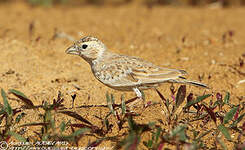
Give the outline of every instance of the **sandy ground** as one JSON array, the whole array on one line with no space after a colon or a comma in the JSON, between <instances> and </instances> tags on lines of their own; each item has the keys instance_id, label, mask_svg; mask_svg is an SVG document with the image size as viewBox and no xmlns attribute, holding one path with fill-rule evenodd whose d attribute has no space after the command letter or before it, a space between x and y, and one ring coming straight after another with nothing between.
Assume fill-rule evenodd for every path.
<instances>
[{"instance_id":1,"label":"sandy ground","mask_svg":"<svg viewBox=\"0 0 245 150\"><path fill-rule=\"evenodd\" d=\"M215 9L205 8L186 8L164 7L156 7L149 9L142 5L137 5L107 6L103 7L95 6L77 6L73 7L57 6L51 8L39 7L32 7L23 3L1 4L0 7L0 87L6 90L14 88L21 91L27 95L36 105L40 105L43 100L51 102L56 97L59 90L64 96L65 100L64 104L70 108L72 103L70 95L76 93L77 97L75 102L75 106L95 104L106 104L105 92L115 93L117 103L121 94L125 93L127 98L133 97L134 93L116 91L106 87L95 79L92 74L89 66L85 61L78 57L65 54L66 48L72 44L74 39L76 40L86 35L96 36L104 42L111 51L127 55L137 56L161 66L166 67L186 70L188 73L188 79L197 80L207 84L211 87L211 90L206 90L194 87L187 86L187 92L192 92L196 95L202 95L204 92L209 93L214 93L219 92L223 94L228 90L231 94L231 101L235 104L244 101L244 97L245 83L238 82L245 79L245 67L242 62L245 58L245 19L244 21L245 12L244 8ZM99 125L99 120L93 117L95 115L103 115L108 109L91 108L89 109L73 109L94 123ZM159 110L154 106L145 111L138 121L142 123L146 123L153 120L159 116ZM145 91L146 99L158 102L160 99L153 90ZM158 88L166 97L170 97L169 84L165 84ZM25 121L38 120L38 115L27 115ZM11 100L10 104L17 106L21 104ZM86 145L89 141L83 140L79 145ZM111 142L102 144L110 146ZM76 87L80 87L79 91ZM176 88L180 85L175 85Z\"/></svg>"}]
</instances>

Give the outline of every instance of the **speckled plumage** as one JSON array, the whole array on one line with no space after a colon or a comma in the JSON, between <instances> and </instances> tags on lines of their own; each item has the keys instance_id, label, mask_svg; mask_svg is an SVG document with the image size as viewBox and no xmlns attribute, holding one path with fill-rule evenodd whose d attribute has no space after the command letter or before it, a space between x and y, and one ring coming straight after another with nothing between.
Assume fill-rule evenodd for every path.
<instances>
[{"instance_id":1,"label":"speckled plumage","mask_svg":"<svg viewBox=\"0 0 245 150\"><path fill-rule=\"evenodd\" d=\"M79 55L90 64L92 72L97 79L104 84L112 88L117 90L132 91L136 92L137 96L141 97L141 93L139 93L139 90L143 90L159 86L160 84L165 82L180 83L185 83L208 88L206 85L198 82L186 80L183 76L187 73L182 70L170 69L157 66L151 63L139 58L128 56L118 54L110 52L102 42L96 38L92 37L85 37L74 43L74 45L70 47L66 50L66 53L71 54Z\"/></svg>"}]
</instances>

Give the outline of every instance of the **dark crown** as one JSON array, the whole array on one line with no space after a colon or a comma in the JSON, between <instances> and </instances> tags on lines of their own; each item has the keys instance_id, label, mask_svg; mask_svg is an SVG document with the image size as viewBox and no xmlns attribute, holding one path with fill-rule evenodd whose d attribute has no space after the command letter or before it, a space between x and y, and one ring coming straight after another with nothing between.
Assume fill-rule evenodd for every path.
<instances>
[{"instance_id":1,"label":"dark crown","mask_svg":"<svg viewBox=\"0 0 245 150\"><path fill-rule=\"evenodd\" d=\"M95 41L100 42L97 38L89 36L87 36L83 38L78 41L83 42Z\"/></svg>"}]
</instances>

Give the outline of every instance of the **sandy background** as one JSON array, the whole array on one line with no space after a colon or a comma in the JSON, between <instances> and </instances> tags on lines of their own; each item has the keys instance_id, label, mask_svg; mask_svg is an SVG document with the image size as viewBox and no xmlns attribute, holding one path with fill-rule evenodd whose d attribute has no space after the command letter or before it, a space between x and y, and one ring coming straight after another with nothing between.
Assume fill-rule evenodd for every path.
<instances>
[{"instance_id":1,"label":"sandy background","mask_svg":"<svg viewBox=\"0 0 245 150\"><path fill-rule=\"evenodd\" d=\"M72 39L77 40L82 37L88 35L96 36L104 42L111 51L127 55L137 56L161 66L166 67L187 70L189 79L200 81L209 85L212 90L206 90L199 88L187 86L187 92L192 92L196 95L201 95L204 93L214 93L219 92L223 94L228 90L231 94L231 101L235 104L244 101L244 97L245 83L238 82L245 79L245 67L243 64L245 57L245 20L243 19L245 15L245 9L240 7L223 9L219 8L212 9L208 7L202 8L170 7L166 7L157 6L153 8L148 8L140 4L129 4L117 6L107 6L101 7L92 5L77 7L55 6L51 8L41 7L32 7L21 2L18 3L2 4L0 6L0 87L6 90L14 88L21 91L27 95L36 105L40 105L43 100L51 102L56 97L59 90L64 96L65 100L64 104L68 107L71 107L72 101L70 95L76 93L77 97L75 102L75 106L98 104L106 104L106 100L105 95L107 91L115 94L116 98L116 102L121 102L119 98L121 94L125 93L127 99L134 97L134 92L125 92L116 91L104 86L93 77L89 66L85 61L78 57L65 54L65 49L73 43ZM95 108L83 109L72 109L94 123L98 124L101 122L92 116L96 115L103 115L109 109ZM153 120L159 116L158 106L153 106L146 110L138 120L140 122L146 123ZM146 99L158 102L160 99L153 90L145 91ZM171 84L165 84L158 88L166 97L170 96L169 88ZM26 121L33 120L38 120L38 116L33 115L33 112L26 116ZM15 101L10 101L13 107L22 104ZM86 145L89 140L82 140L80 145ZM110 142L106 142L102 144L110 146ZM176 88L180 85L175 84ZM76 87L80 87L79 91Z\"/></svg>"}]
</instances>

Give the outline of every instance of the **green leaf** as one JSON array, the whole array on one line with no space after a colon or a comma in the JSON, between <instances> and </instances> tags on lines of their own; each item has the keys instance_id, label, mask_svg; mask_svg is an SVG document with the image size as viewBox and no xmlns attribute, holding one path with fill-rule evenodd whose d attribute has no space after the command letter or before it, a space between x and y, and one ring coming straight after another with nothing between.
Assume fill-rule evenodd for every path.
<instances>
[{"instance_id":1,"label":"green leaf","mask_svg":"<svg viewBox=\"0 0 245 150\"><path fill-rule=\"evenodd\" d=\"M111 99L108 92L106 92L106 97L107 103L111 102Z\"/></svg>"},{"instance_id":2,"label":"green leaf","mask_svg":"<svg viewBox=\"0 0 245 150\"><path fill-rule=\"evenodd\" d=\"M47 134L43 134L42 139L42 141L48 141L49 137L49 135Z\"/></svg>"},{"instance_id":3,"label":"green leaf","mask_svg":"<svg viewBox=\"0 0 245 150\"><path fill-rule=\"evenodd\" d=\"M160 135L161 133L161 128L157 128L157 132L155 134L155 143L157 143Z\"/></svg>"},{"instance_id":4,"label":"green leaf","mask_svg":"<svg viewBox=\"0 0 245 150\"><path fill-rule=\"evenodd\" d=\"M108 91L106 94L107 103L108 107L113 115L117 115L116 114L114 110L112 104L113 104L113 100L111 99L114 99L112 94L110 98Z\"/></svg>"},{"instance_id":5,"label":"green leaf","mask_svg":"<svg viewBox=\"0 0 245 150\"><path fill-rule=\"evenodd\" d=\"M52 118L51 111L50 110L46 110L45 113L45 119L44 117L45 121L44 119L45 122L50 122Z\"/></svg>"},{"instance_id":6,"label":"green leaf","mask_svg":"<svg viewBox=\"0 0 245 150\"><path fill-rule=\"evenodd\" d=\"M20 121L26 114L22 112L22 113L17 116L15 122L15 123L19 123Z\"/></svg>"},{"instance_id":7,"label":"green leaf","mask_svg":"<svg viewBox=\"0 0 245 150\"><path fill-rule=\"evenodd\" d=\"M63 120L60 125L60 131L63 132L64 131L66 127L66 124Z\"/></svg>"},{"instance_id":8,"label":"green leaf","mask_svg":"<svg viewBox=\"0 0 245 150\"><path fill-rule=\"evenodd\" d=\"M215 101L212 107L215 108L215 107L220 105L220 101Z\"/></svg>"},{"instance_id":9,"label":"green leaf","mask_svg":"<svg viewBox=\"0 0 245 150\"><path fill-rule=\"evenodd\" d=\"M1 94L3 98L5 113L6 111L8 115L12 115L13 113L13 111L9 103L8 102L6 94L4 90L2 88L1 90Z\"/></svg>"},{"instance_id":10,"label":"green leaf","mask_svg":"<svg viewBox=\"0 0 245 150\"><path fill-rule=\"evenodd\" d=\"M148 148L152 148L153 142L152 140L148 140L147 146Z\"/></svg>"},{"instance_id":11,"label":"green leaf","mask_svg":"<svg viewBox=\"0 0 245 150\"><path fill-rule=\"evenodd\" d=\"M142 98L145 102L145 94L141 89L140 91L142 95Z\"/></svg>"},{"instance_id":12,"label":"green leaf","mask_svg":"<svg viewBox=\"0 0 245 150\"><path fill-rule=\"evenodd\" d=\"M111 103L114 104L115 104L115 99L113 94L111 94Z\"/></svg>"},{"instance_id":13,"label":"green leaf","mask_svg":"<svg viewBox=\"0 0 245 150\"><path fill-rule=\"evenodd\" d=\"M28 98L26 97L28 96L26 96L21 92L14 89L10 89L9 92L10 92L20 99L30 108L34 107L34 105L32 101Z\"/></svg>"},{"instance_id":14,"label":"green leaf","mask_svg":"<svg viewBox=\"0 0 245 150\"><path fill-rule=\"evenodd\" d=\"M148 124L149 128L153 129L154 127L155 129L156 122L149 122Z\"/></svg>"},{"instance_id":15,"label":"green leaf","mask_svg":"<svg viewBox=\"0 0 245 150\"><path fill-rule=\"evenodd\" d=\"M188 102L184 108L187 108L197 103L198 103L211 96L211 94L207 94L207 95L200 96L196 98L197 99L189 102Z\"/></svg>"},{"instance_id":16,"label":"green leaf","mask_svg":"<svg viewBox=\"0 0 245 150\"><path fill-rule=\"evenodd\" d=\"M218 130L224 135L227 140L231 140L231 136L230 135L227 128L222 124L221 123L218 127Z\"/></svg>"},{"instance_id":17,"label":"green leaf","mask_svg":"<svg viewBox=\"0 0 245 150\"><path fill-rule=\"evenodd\" d=\"M133 116L129 116L128 118L128 122L130 130L132 130L132 132L135 128L135 123L132 117Z\"/></svg>"},{"instance_id":18,"label":"green leaf","mask_svg":"<svg viewBox=\"0 0 245 150\"><path fill-rule=\"evenodd\" d=\"M12 136L16 139L21 142L25 142L28 141L19 134L11 131L10 132L9 130L8 135Z\"/></svg>"},{"instance_id":19,"label":"green leaf","mask_svg":"<svg viewBox=\"0 0 245 150\"><path fill-rule=\"evenodd\" d=\"M27 96L26 96L21 92L17 90L13 89L10 89L9 92L10 92L17 95L21 96L25 98L27 98Z\"/></svg>"},{"instance_id":20,"label":"green leaf","mask_svg":"<svg viewBox=\"0 0 245 150\"><path fill-rule=\"evenodd\" d=\"M43 109L46 110L50 108L48 102L46 101L44 101L43 105Z\"/></svg>"},{"instance_id":21,"label":"green leaf","mask_svg":"<svg viewBox=\"0 0 245 150\"><path fill-rule=\"evenodd\" d=\"M34 5L40 5L48 7L52 6L53 2L53 0L28 0L28 2Z\"/></svg>"},{"instance_id":22,"label":"green leaf","mask_svg":"<svg viewBox=\"0 0 245 150\"><path fill-rule=\"evenodd\" d=\"M65 136L62 137L62 138L70 140L74 140L75 137L80 136L80 135L86 133L84 132L88 132L92 130L88 128L83 128L76 130L76 131L69 135Z\"/></svg>"},{"instance_id":23,"label":"green leaf","mask_svg":"<svg viewBox=\"0 0 245 150\"><path fill-rule=\"evenodd\" d=\"M125 148L125 149L130 150L136 150L138 146L138 145L140 142L140 136L139 136L133 132L132 131L126 139Z\"/></svg>"},{"instance_id":24,"label":"green leaf","mask_svg":"<svg viewBox=\"0 0 245 150\"><path fill-rule=\"evenodd\" d=\"M73 134L72 132L72 136L78 136L85 133L86 132L88 132L92 129L87 128L84 128L76 130Z\"/></svg>"},{"instance_id":25,"label":"green leaf","mask_svg":"<svg viewBox=\"0 0 245 150\"><path fill-rule=\"evenodd\" d=\"M4 108L2 107L0 111L0 115L3 115L5 112Z\"/></svg>"},{"instance_id":26,"label":"green leaf","mask_svg":"<svg viewBox=\"0 0 245 150\"><path fill-rule=\"evenodd\" d=\"M169 104L169 99L166 99L166 103L167 109L169 107L170 103Z\"/></svg>"},{"instance_id":27,"label":"green leaf","mask_svg":"<svg viewBox=\"0 0 245 150\"><path fill-rule=\"evenodd\" d=\"M200 132L198 132L195 130L191 130L194 138L194 140L196 140L199 133Z\"/></svg>"},{"instance_id":28,"label":"green leaf","mask_svg":"<svg viewBox=\"0 0 245 150\"><path fill-rule=\"evenodd\" d=\"M109 120L106 118L105 118L104 122L106 126L106 129L109 130L110 128Z\"/></svg>"},{"instance_id":29,"label":"green leaf","mask_svg":"<svg viewBox=\"0 0 245 150\"><path fill-rule=\"evenodd\" d=\"M231 125L231 127L236 127L238 123L242 120L245 115L245 113L244 113L238 117L237 120L234 121Z\"/></svg>"},{"instance_id":30,"label":"green leaf","mask_svg":"<svg viewBox=\"0 0 245 150\"><path fill-rule=\"evenodd\" d=\"M179 133L179 137L180 141L186 141L187 139L186 135L184 130L183 130Z\"/></svg>"},{"instance_id":31,"label":"green leaf","mask_svg":"<svg viewBox=\"0 0 245 150\"><path fill-rule=\"evenodd\" d=\"M121 95L121 104L122 110L122 114L125 114L126 112L126 106L124 98L124 95Z\"/></svg>"},{"instance_id":32,"label":"green leaf","mask_svg":"<svg viewBox=\"0 0 245 150\"><path fill-rule=\"evenodd\" d=\"M220 143L220 144L223 149L223 150L227 150L227 147L225 143L219 138L217 138L218 143Z\"/></svg>"},{"instance_id":33,"label":"green leaf","mask_svg":"<svg viewBox=\"0 0 245 150\"><path fill-rule=\"evenodd\" d=\"M52 129L53 129L57 128L55 126L55 121L52 117L50 121L50 122Z\"/></svg>"},{"instance_id":34,"label":"green leaf","mask_svg":"<svg viewBox=\"0 0 245 150\"><path fill-rule=\"evenodd\" d=\"M230 93L228 92L227 91L225 98L224 97L224 102L225 104L229 104L230 97Z\"/></svg>"},{"instance_id":35,"label":"green leaf","mask_svg":"<svg viewBox=\"0 0 245 150\"><path fill-rule=\"evenodd\" d=\"M228 123L234 116L238 108L239 107L235 107L233 108L228 112L226 113L223 121L224 124Z\"/></svg>"},{"instance_id":36,"label":"green leaf","mask_svg":"<svg viewBox=\"0 0 245 150\"><path fill-rule=\"evenodd\" d=\"M52 117L51 110L47 109L45 112L44 122L47 123L48 123L47 128L48 131L50 128L54 129L55 127L55 123L53 118Z\"/></svg>"},{"instance_id":37,"label":"green leaf","mask_svg":"<svg viewBox=\"0 0 245 150\"><path fill-rule=\"evenodd\" d=\"M186 126L185 125L181 125L179 126L178 126L174 129L172 131L170 135L171 137L175 137L175 136L180 134L180 133L186 129Z\"/></svg>"}]
</instances>

